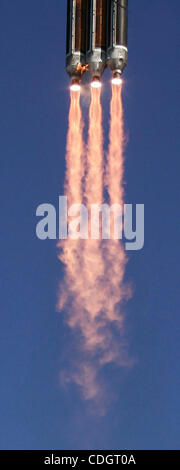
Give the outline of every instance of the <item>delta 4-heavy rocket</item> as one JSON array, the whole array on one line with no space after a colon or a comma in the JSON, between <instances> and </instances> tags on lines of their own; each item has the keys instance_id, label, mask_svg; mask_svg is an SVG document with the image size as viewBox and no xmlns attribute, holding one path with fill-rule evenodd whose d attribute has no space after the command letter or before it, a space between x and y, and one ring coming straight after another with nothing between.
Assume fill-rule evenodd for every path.
<instances>
[{"instance_id":1,"label":"delta 4-heavy rocket","mask_svg":"<svg viewBox=\"0 0 180 470\"><path fill-rule=\"evenodd\" d=\"M128 50L127 46L128 20L128 0L67 0L67 35L66 58L66 69L72 81L71 89L79 89L82 76L87 69L91 76L91 85L95 87L100 86L101 75L108 65L112 70L114 83L119 83L122 72L127 63Z\"/></svg>"}]
</instances>

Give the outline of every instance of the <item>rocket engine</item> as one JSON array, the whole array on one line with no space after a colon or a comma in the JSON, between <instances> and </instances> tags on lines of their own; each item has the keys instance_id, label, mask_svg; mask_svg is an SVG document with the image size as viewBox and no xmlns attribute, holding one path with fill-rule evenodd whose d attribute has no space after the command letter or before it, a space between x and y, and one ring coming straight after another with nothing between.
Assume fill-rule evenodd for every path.
<instances>
[{"instance_id":1,"label":"rocket engine","mask_svg":"<svg viewBox=\"0 0 180 470\"><path fill-rule=\"evenodd\" d=\"M72 80L72 89L79 89L80 82L83 74L87 69L90 73L91 77L91 85L95 87L100 85L101 74L108 65L112 70L114 83L118 83L121 75L127 63L128 49L127 45L128 21L128 0L67 0L67 35L66 58L66 69Z\"/></svg>"}]
</instances>

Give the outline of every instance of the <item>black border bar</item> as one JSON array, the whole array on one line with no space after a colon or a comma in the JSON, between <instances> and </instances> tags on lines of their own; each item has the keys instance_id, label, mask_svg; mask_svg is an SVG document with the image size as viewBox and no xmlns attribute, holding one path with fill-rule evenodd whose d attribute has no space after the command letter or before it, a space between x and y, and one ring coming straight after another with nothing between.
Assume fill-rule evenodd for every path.
<instances>
[{"instance_id":1,"label":"black border bar","mask_svg":"<svg viewBox=\"0 0 180 470\"><path fill-rule=\"evenodd\" d=\"M168 468L173 468L172 465L179 464L180 458L180 450L119 450L110 450L106 451L96 450L39 450L0 450L0 456L1 468L6 468L7 463L12 469L14 465L26 467L27 462L30 466L37 465L37 468L42 467L49 468L50 465L55 465L58 469L57 465L61 465L61 468L73 468L79 470L84 469L88 466L90 468L111 468L112 465L116 467L122 466L123 467L127 465L131 467L142 465L146 468L150 465L152 469L157 465L168 465Z\"/></svg>"}]
</instances>

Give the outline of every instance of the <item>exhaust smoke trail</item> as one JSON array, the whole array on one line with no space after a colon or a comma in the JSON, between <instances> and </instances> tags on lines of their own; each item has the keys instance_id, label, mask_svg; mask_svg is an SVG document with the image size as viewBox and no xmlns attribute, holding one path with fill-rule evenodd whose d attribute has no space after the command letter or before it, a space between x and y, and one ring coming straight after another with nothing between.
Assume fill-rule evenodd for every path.
<instances>
[{"instance_id":1,"label":"exhaust smoke trail","mask_svg":"<svg viewBox=\"0 0 180 470\"><path fill-rule=\"evenodd\" d=\"M107 297L109 295L111 300L109 307L109 318L116 323L115 324L120 336L120 341L118 345L116 343L116 349L112 360L122 365L126 365L130 362L127 358L126 345L124 342L124 317L123 304L131 295L130 289L124 282L125 266L126 268L127 259L122 242L114 239L113 221L111 217L111 240L106 243L105 259L108 267L111 274L109 282L107 282ZM123 177L124 175L124 158L123 154L124 148L124 127L123 114L122 91L122 82L118 83L112 82L112 94L110 108L109 148L108 149L106 175L106 185L109 197L109 203L111 207L114 204L120 204L123 211L124 197ZM114 212L114 221L115 219L115 210Z\"/></svg>"},{"instance_id":2,"label":"exhaust smoke trail","mask_svg":"<svg viewBox=\"0 0 180 470\"><path fill-rule=\"evenodd\" d=\"M80 103L80 92L70 91L70 105L68 121L68 128L66 148L66 168L65 191L68 201L68 206L75 204L82 204L82 180L84 172L84 166L83 162L84 154L83 131L83 124ZM69 324L71 317L70 303L75 302L78 286L79 281L78 274L79 266L81 261L80 257L81 251L79 244L80 240L75 240L68 238L63 241L60 240L56 246L60 249L59 251L58 258L64 263L65 269L65 277L63 285L60 287L60 291L58 303L58 309L61 310L67 305L68 306L67 311L70 316L67 320Z\"/></svg>"},{"instance_id":3,"label":"exhaust smoke trail","mask_svg":"<svg viewBox=\"0 0 180 470\"><path fill-rule=\"evenodd\" d=\"M86 199L88 207L94 203L101 203L103 198L103 142L102 119L101 94L101 88L95 88L91 87L91 100L89 112L89 127L88 140L87 163L87 167L86 186L85 191Z\"/></svg>"},{"instance_id":4,"label":"exhaust smoke trail","mask_svg":"<svg viewBox=\"0 0 180 470\"><path fill-rule=\"evenodd\" d=\"M90 225L89 227L89 236L88 240L81 240L77 241L68 239L63 246L62 254L58 257L64 262L66 272L65 281L61 290L59 302L58 306L60 310L66 306L68 313L68 325L78 333L81 356L75 365L73 372L66 376L66 381L73 380L81 389L86 400L95 398L101 394L97 378L97 366L94 365L95 358L95 354L105 347L104 342L104 334L101 330L103 329L104 325L102 314L105 298L105 293L102 288L102 278L104 274L104 266L101 248L101 240L90 240ZM71 95L71 103L69 115L69 127L67 141L66 163L67 167L66 174L66 184L65 188L71 203L80 202L85 199L88 210L92 203L102 203L103 193L103 146L102 123L102 112L100 98L101 90L92 88L91 93L91 102L89 110L89 130L88 137L86 171L83 191L83 195L81 191L81 183L84 172L83 165L83 160L79 157L83 152L82 134L80 131L80 125L81 119L77 120L75 108L77 104L72 102L73 95Z\"/></svg>"},{"instance_id":5,"label":"exhaust smoke trail","mask_svg":"<svg viewBox=\"0 0 180 470\"><path fill-rule=\"evenodd\" d=\"M118 303L123 301L125 293L125 288L123 284L124 271L125 267L125 254L119 243L113 240L105 241L101 239L93 241L90 237L85 243L82 276L84 280L84 312L81 318L81 328L83 335L85 348L95 360L96 366L96 370L102 366L113 361L119 361L122 365L125 361L125 355L123 342L119 345L115 338L113 331L113 327L118 328L121 332L123 321L123 316L119 311ZM91 102L89 114L89 130L87 160L87 169L85 193L86 202L88 208L94 203L101 205L103 202L103 190L104 168L102 118L101 95L101 89L91 89ZM113 90L111 109L110 140L108 163L109 168L108 185L108 190L111 194L110 203L114 202L121 203L123 199L122 190L122 177L123 155L122 148L123 136L122 107L121 94L117 94L116 90ZM113 182L111 178L115 179L115 196L113 192Z\"/></svg>"},{"instance_id":6,"label":"exhaust smoke trail","mask_svg":"<svg viewBox=\"0 0 180 470\"><path fill-rule=\"evenodd\" d=\"M124 160L123 156L124 144L123 114L122 93L122 84L118 85L112 84L112 95L110 107L110 119L109 142L108 156L107 169L107 183L109 198L111 204L116 203L123 204L123 197L124 193L123 184L123 174Z\"/></svg>"},{"instance_id":7,"label":"exhaust smoke trail","mask_svg":"<svg viewBox=\"0 0 180 470\"><path fill-rule=\"evenodd\" d=\"M60 290L58 307L60 311L66 306L68 326L78 335L79 352L77 349L77 358L72 357L73 370L63 376L63 381L68 382L72 380L79 386L85 399L99 401L104 395L98 379L99 370L104 365L113 362L123 365L127 365L123 336L124 316L121 305L128 293L123 281L126 263L126 257L121 242L114 240L101 240L101 232L98 240L91 239L90 223L89 225L89 237L85 240L76 240L68 239L58 243L60 250L59 259L65 264L65 278ZM92 88L89 112L89 125L86 166L85 168L82 118L80 106L80 93L71 92L71 97L66 152L66 177L65 189L69 205L86 202L86 206L89 211L92 204L103 204L104 167L101 92L101 88ZM121 87L112 84L112 94L110 118L109 144L106 175L106 183L110 204L116 203L123 204L123 115Z\"/></svg>"},{"instance_id":8,"label":"exhaust smoke trail","mask_svg":"<svg viewBox=\"0 0 180 470\"><path fill-rule=\"evenodd\" d=\"M104 264L101 249L101 240L91 240L90 223L89 224L89 237L84 244L82 278L83 279L81 296L83 299L83 309L81 305L81 313L79 318L81 331L83 336L84 349L93 356L104 347L103 320L102 315L104 303L104 294L102 288L102 281L104 273ZM89 112L89 127L87 151L87 167L84 191L86 206L89 211L89 223L90 221L90 208L91 204L101 204L103 199L103 140L102 123L101 92L101 88L91 88L91 100Z\"/></svg>"},{"instance_id":9,"label":"exhaust smoke trail","mask_svg":"<svg viewBox=\"0 0 180 470\"><path fill-rule=\"evenodd\" d=\"M70 91L70 102L68 130L66 150L66 173L65 192L68 198L69 205L82 203L82 178L84 173L83 160L84 151L83 134L83 126L81 109L80 104L80 91L78 92Z\"/></svg>"}]
</instances>

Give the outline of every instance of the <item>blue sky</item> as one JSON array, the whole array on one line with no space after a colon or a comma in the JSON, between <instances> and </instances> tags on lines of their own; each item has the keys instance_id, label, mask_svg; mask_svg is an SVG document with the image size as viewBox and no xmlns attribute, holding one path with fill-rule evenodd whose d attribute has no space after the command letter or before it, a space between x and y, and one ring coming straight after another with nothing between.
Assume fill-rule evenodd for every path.
<instances>
[{"instance_id":1,"label":"blue sky","mask_svg":"<svg viewBox=\"0 0 180 470\"><path fill-rule=\"evenodd\" d=\"M36 238L36 207L43 202L49 202L57 206L59 194L63 194L64 160L69 99L69 81L65 69L66 1L34 0L30 2L1 0L1 65L0 80L1 108L1 276L0 291L1 313L0 348L1 366L0 409L0 449L94 449L119 449L177 449L179 445L178 427L179 403L179 281L179 130L178 122L179 104L179 62L178 37L180 6L179 1L159 0L129 2L129 61L124 76L124 88L123 95L126 133L128 137L125 158L126 203L145 203L145 245L143 251L130 253L125 277L134 285L134 294L127 306L127 322L130 354L137 359L134 367L127 370L112 368L106 371L105 379L117 396L104 417L91 413L73 384L64 390L59 381L59 373L66 346L70 340L70 334L61 314L56 311L56 304L58 284L64 274L58 260L55 241L41 241ZM108 72L104 77L103 97L104 125L107 129L110 93ZM89 110L85 106L84 115Z\"/></svg>"}]
</instances>

